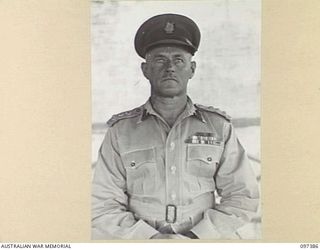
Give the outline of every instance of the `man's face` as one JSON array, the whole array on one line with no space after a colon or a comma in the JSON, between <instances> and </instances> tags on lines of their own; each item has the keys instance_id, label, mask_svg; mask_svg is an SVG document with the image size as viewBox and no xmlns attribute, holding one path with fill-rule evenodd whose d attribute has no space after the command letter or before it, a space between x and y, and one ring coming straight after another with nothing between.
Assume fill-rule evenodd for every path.
<instances>
[{"instance_id":1,"label":"man's face","mask_svg":"<svg viewBox=\"0 0 320 250\"><path fill-rule=\"evenodd\" d=\"M146 62L141 65L144 74L146 78L150 81L151 87L151 94L154 95L164 97L171 97L185 95L187 91L187 84L189 79L191 79L194 74L196 66L195 62L191 61L192 57L190 53L183 49L176 47L171 47L167 46L165 47L158 47L151 50L147 53L146 58Z\"/></svg>"}]
</instances>

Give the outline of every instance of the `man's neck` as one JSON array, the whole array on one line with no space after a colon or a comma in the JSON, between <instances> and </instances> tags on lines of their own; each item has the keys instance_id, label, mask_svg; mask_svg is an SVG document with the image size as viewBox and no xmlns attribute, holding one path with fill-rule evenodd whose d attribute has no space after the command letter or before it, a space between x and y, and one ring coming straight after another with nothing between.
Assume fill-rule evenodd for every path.
<instances>
[{"instance_id":1,"label":"man's neck","mask_svg":"<svg viewBox=\"0 0 320 250\"><path fill-rule=\"evenodd\" d=\"M153 107L162 117L168 123L170 127L172 127L178 117L183 111L184 110L187 103L187 96L185 95L181 96L169 97L163 97L152 95L151 98L151 102Z\"/></svg>"}]
</instances>

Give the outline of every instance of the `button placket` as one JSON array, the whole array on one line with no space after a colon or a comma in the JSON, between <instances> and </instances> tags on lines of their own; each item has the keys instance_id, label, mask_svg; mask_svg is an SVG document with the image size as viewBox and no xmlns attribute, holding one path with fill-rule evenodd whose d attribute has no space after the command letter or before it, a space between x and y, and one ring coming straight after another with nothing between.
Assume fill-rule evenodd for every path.
<instances>
[{"instance_id":1,"label":"button placket","mask_svg":"<svg viewBox=\"0 0 320 250\"><path fill-rule=\"evenodd\" d=\"M167 204L176 205L177 205L178 194L179 192L179 187L180 185L178 179L180 177L176 174L178 174L178 166L176 165L177 149L175 141L176 131L177 128L175 124L171 129L169 133L167 138L166 149L166 180L167 188L166 186L167 194Z\"/></svg>"}]
</instances>

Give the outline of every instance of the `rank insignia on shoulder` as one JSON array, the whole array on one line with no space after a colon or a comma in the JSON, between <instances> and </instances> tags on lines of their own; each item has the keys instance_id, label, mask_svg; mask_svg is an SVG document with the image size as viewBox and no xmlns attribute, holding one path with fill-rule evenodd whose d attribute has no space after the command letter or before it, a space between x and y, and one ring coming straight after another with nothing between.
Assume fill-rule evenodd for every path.
<instances>
[{"instance_id":1,"label":"rank insignia on shoulder","mask_svg":"<svg viewBox=\"0 0 320 250\"><path fill-rule=\"evenodd\" d=\"M217 145L221 145L222 143L221 141L215 134L211 133L206 133L198 132L193 135L189 136L190 137L186 139L185 142L189 144L200 144Z\"/></svg>"},{"instance_id":2,"label":"rank insignia on shoulder","mask_svg":"<svg viewBox=\"0 0 320 250\"><path fill-rule=\"evenodd\" d=\"M199 109L200 109L214 113L215 113L223 117L228 121L230 122L232 119L232 117L227 114L226 113L226 112L221 110L217 108L215 108L212 106L206 106L199 104L195 104L195 107Z\"/></svg>"},{"instance_id":3,"label":"rank insignia on shoulder","mask_svg":"<svg viewBox=\"0 0 320 250\"><path fill-rule=\"evenodd\" d=\"M107 125L110 127L111 127L116 123L121 120L128 118L136 117L137 116L141 114L142 110L142 108L135 108L135 109L128 111L122 112L118 114L114 115L107 121Z\"/></svg>"}]
</instances>

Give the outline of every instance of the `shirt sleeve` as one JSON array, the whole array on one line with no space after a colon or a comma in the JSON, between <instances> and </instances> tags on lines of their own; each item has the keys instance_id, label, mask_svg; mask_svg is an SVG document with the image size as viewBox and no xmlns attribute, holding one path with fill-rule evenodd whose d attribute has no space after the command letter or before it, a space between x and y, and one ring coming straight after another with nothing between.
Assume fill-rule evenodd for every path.
<instances>
[{"instance_id":1,"label":"shirt sleeve","mask_svg":"<svg viewBox=\"0 0 320 250\"><path fill-rule=\"evenodd\" d=\"M126 177L125 170L118 149L117 141L115 137L114 129L112 126L108 131L101 146L93 178L92 187L92 239L148 239L159 232L144 221L135 219L133 214L127 208L128 202L128 198L126 194Z\"/></svg>"},{"instance_id":2,"label":"shirt sleeve","mask_svg":"<svg viewBox=\"0 0 320 250\"><path fill-rule=\"evenodd\" d=\"M229 123L226 123L224 127L224 132L226 140L224 149L217 172L214 177L216 185L216 189L219 196L221 196L220 204L217 204L214 209L209 209L204 213L204 217L191 231L201 239L236 239L247 238L241 231L241 228L251 221L254 216L256 215L259 203L259 190L257 181L245 152L243 148L235 134L233 126Z\"/></svg>"}]
</instances>

